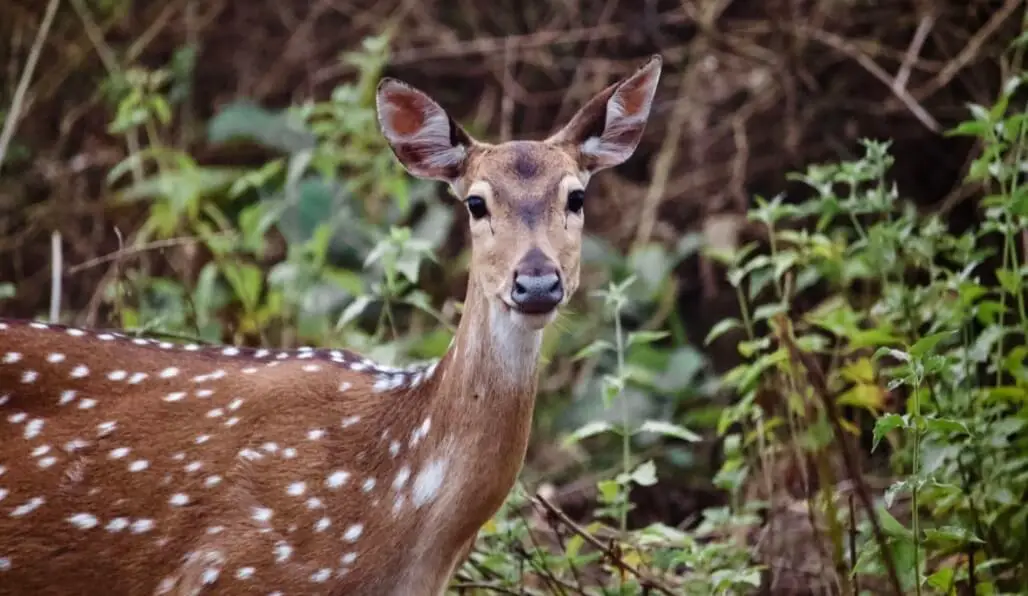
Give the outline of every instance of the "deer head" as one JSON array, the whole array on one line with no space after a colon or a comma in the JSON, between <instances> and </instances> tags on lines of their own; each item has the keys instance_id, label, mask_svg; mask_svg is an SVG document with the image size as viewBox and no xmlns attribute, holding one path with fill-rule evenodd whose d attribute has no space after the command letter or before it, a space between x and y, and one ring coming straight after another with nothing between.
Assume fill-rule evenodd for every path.
<instances>
[{"instance_id":1,"label":"deer head","mask_svg":"<svg viewBox=\"0 0 1028 596\"><path fill-rule=\"evenodd\" d=\"M563 128L545 140L490 144L474 139L428 95L396 79L382 79L376 92L380 128L400 163L414 176L447 182L469 213L472 244L471 284L483 294L493 311L508 316L515 325L537 331L554 319L558 307L566 303L578 287L582 233L587 206L586 187L593 173L623 163L635 151L647 122L661 70L661 57L655 56L629 77L604 89L583 106Z\"/></svg>"}]
</instances>

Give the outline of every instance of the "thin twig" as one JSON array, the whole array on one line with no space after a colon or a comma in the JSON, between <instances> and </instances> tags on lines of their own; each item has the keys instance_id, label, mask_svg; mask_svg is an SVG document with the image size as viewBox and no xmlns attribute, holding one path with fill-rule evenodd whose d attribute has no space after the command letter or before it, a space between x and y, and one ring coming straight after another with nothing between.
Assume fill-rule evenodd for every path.
<instances>
[{"instance_id":1,"label":"thin twig","mask_svg":"<svg viewBox=\"0 0 1028 596\"><path fill-rule=\"evenodd\" d=\"M958 73L966 67L980 52L983 45L996 31L1005 20L1010 17L1018 6L1024 4L1026 0L1006 0L1002 6L992 14L990 18L966 43L958 55L944 66L936 76L923 86L913 91L912 95L917 101L921 101L948 85Z\"/></svg>"},{"instance_id":2,"label":"thin twig","mask_svg":"<svg viewBox=\"0 0 1028 596\"><path fill-rule=\"evenodd\" d=\"M903 62L894 80L894 84L893 93L905 88L913 67L918 60L921 50L934 23L935 19L934 15L925 15L921 20L909 46Z\"/></svg>"},{"instance_id":3,"label":"thin twig","mask_svg":"<svg viewBox=\"0 0 1028 596\"><path fill-rule=\"evenodd\" d=\"M193 236L187 237L179 237L153 241L146 244L125 248L97 257L88 260L68 269L68 274L75 274L83 270L87 269L134 254L138 253L184 245L194 244L199 242L203 239ZM211 237L226 236L232 235L226 231L222 233L215 234Z\"/></svg>"},{"instance_id":4,"label":"thin twig","mask_svg":"<svg viewBox=\"0 0 1028 596\"><path fill-rule=\"evenodd\" d=\"M62 248L62 240L60 231L56 230L51 233L51 286L49 320L50 323L57 323L59 320L62 290L63 255Z\"/></svg>"},{"instance_id":5,"label":"thin twig","mask_svg":"<svg viewBox=\"0 0 1028 596\"><path fill-rule=\"evenodd\" d=\"M532 498L533 502L539 505L558 519L571 530L580 536L588 543L602 552L615 565L639 579L642 584L668 596L675 596L675 592L626 562L616 553L594 536L571 519L562 511L541 495L536 494Z\"/></svg>"},{"instance_id":6,"label":"thin twig","mask_svg":"<svg viewBox=\"0 0 1028 596\"><path fill-rule=\"evenodd\" d=\"M825 31L801 26L797 29L815 40L853 59L869 73L887 86L892 92L915 117L927 128L933 132L939 133L943 130L941 126L906 88L896 85L893 78L869 56L862 52L851 42L838 35Z\"/></svg>"},{"instance_id":7,"label":"thin twig","mask_svg":"<svg viewBox=\"0 0 1028 596\"><path fill-rule=\"evenodd\" d=\"M28 87L33 75L45 41L47 37L61 0L50 0L34 41L14 95L11 107L4 124L3 130L0 134L0 168L3 165L7 149L12 139L20 117Z\"/></svg>"}]
</instances>

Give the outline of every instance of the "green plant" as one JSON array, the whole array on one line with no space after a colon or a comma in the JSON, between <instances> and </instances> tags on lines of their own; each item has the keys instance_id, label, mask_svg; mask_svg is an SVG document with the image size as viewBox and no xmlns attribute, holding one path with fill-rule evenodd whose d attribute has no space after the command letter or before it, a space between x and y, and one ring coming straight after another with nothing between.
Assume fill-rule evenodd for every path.
<instances>
[{"instance_id":1,"label":"green plant","mask_svg":"<svg viewBox=\"0 0 1028 596\"><path fill-rule=\"evenodd\" d=\"M839 579L853 590L860 575L883 573L886 550L903 592L955 594L957 582L971 582L981 594L1028 584L1027 508L1019 496L1028 494L1028 463L1024 409L1028 388L1025 341L1028 337L1024 292L1028 271L1015 243L1028 225L1028 196L1016 170L1025 149L1024 113L1010 113L1008 103L1017 85L1011 84L993 108L972 107L973 120L958 127L954 134L975 135L983 144L983 152L970 168L969 179L987 189L981 226L956 235L936 216L919 214L886 179L892 160L886 143L866 142L862 160L812 167L797 177L813 191L812 199L792 206L780 198L760 202L750 217L765 224L771 241L769 253L759 254L752 245L722 258L731 265L729 276L738 293L744 318L722 322L707 340L735 328L744 328L747 338L738 348L747 360L725 377L742 399L723 413L721 432L741 426L753 469L767 463L769 448L783 444L785 457L813 458L821 475L818 506L826 521L837 568L848 569L854 553L846 554L843 525L849 512L838 507L835 484L849 469L833 470L828 455L873 416L873 449L888 441L898 480L876 500L879 534L872 537L870 524L861 524L855 575L842 574ZM827 297L809 312L795 312L794 298L819 283ZM855 411L855 421L839 420L844 436L830 432L835 414L822 398ZM770 411L757 404L759 394L778 392L783 408ZM823 369L830 394L822 396L809 379ZM816 218L813 229L788 229L786 221L797 218ZM909 512L907 525L896 514L901 499Z\"/></svg>"}]
</instances>

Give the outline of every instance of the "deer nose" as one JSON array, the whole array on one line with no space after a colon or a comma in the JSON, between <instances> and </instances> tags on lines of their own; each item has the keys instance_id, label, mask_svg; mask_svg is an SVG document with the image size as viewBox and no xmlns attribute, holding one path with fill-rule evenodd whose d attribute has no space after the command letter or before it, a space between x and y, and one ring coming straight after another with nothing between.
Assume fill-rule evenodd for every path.
<instances>
[{"instance_id":1,"label":"deer nose","mask_svg":"<svg viewBox=\"0 0 1028 596\"><path fill-rule=\"evenodd\" d=\"M511 298L520 311L529 314L544 314L554 310L564 297L564 292L561 280L554 267L549 266L542 268L528 268L515 272Z\"/></svg>"}]
</instances>

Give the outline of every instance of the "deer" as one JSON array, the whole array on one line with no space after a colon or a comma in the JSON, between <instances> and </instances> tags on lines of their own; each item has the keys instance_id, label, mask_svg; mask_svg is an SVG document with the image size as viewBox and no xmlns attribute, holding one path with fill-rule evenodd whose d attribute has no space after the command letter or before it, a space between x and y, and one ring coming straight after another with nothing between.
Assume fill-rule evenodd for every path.
<instances>
[{"instance_id":1,"label":"deer","mask_svg":"<svg viewBox=\"0 0 1028 596\"><path fill-rule=\"evenodd\" d=\"M447 184L468 214L471 254L463 310L449 349L436 361L401 367L376 363L349 349L301 347L287 350L165 341L132 333L22 319L0 319L0 595L262 595L315 594L370 596L440 596L471 552L480 530L498 511L516 482L526 456L538 384L541 337L578 288L587 183L596 172L621 164L637 150L649 118L662 66L657 54L632 73L591 97L562 127L543 140L514 140L492 144L472 138L430 95L393 77L382 77L375 92L379 128L396 159L409 175Z\"/></svg>"}]
</instances>

